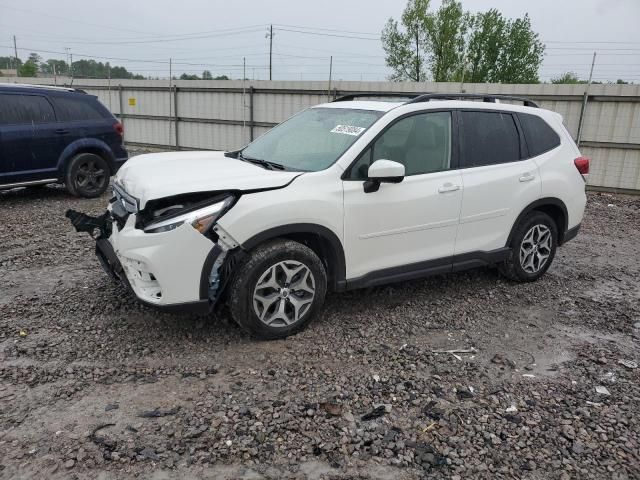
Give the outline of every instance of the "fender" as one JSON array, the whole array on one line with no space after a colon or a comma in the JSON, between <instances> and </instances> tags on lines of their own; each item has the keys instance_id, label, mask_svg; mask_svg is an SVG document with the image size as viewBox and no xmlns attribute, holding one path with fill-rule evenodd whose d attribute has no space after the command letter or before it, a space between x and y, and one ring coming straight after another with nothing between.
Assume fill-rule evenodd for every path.
<instances>
[{"instance_id":1,"label":"fender","mask_svg":"<svg viewBox=\"0 0 640 480\"><path fill-rule=\"evenodd\" d=\"M560 245L564 242L564 237L567 231L568 217L568 212L565 203L560 199L553 197L544 197L533 202L523 209L523 210L516 219L512 227L506 242L505 246L509 247L516 228L522 220L524 218L532 211L550 205L561 209L563 217L563 221L561 225L558 225L558 244Z\"/></svg>"},{"instance_id":2,"label":"fender","mask_svg":"<svg viewBox=\"0 0 640 480\"><path fill-rule=\"evenodd\" d=\"M68 162L78 153L89 150L98 151L105 157L111 170L114 171L115 163L115 159L113 153L106 143L96 138L82 138L72 142L64 149L59 158L57 165L57 169L61 178L64 176Z\"/></svg>"},{"instance_id":3,"label":"fender","mask_svg":"<svg viewBox=\"0 0 640 480\"><path fill-rule=\"evenodd\" d=\"M345 256L343 246L338 236L330 229L321 225L308 223L296 223L275 227L259 233L245 241L241 246L243 250L247 251L268 240L280 237L289 237L298 234L313 234L323 240L323 244L326 248L324 253L328 256L327 261L331 270L329 273L329 279L333 286L335 291L343 291L346 287L346 267Z\"/></svg>"}]
</instances>

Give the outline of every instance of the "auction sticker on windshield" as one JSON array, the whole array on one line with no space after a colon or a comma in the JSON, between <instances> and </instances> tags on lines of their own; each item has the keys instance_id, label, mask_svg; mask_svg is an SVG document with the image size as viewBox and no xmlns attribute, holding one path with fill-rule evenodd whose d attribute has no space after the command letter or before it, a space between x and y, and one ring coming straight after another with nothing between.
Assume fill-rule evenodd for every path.
<instances>
[{"instance_id":1,"label":"auction sticker on windshield","mask_svg":"<svg viewBox=\"0 0 640 480\"><path fill-rule=\"evenodd\" d=\"M366 128L361 127L346 125L338 125L333 129L332 128L331 133L337 133L349 135L356 136L360 135Z\"/></svg>"}]
</instances>

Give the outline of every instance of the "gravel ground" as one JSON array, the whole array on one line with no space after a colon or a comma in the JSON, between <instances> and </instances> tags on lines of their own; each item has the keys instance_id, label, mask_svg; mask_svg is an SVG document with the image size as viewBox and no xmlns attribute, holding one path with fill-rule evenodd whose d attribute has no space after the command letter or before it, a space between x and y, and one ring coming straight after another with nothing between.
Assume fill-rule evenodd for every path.
<instances>
[{"instance_id":1,"label":"gravel ground","mask_svg":"<svg viewBox=\"0 0 640 480\"><path fill-rule=\"evenodd\" d=\"M0 192L0 478L186 478L405 479L430 478L617 479L640 478L640 369L630 362L640 363L640 198L591 193L582 233L560 250L549 273L536 284L512 284L488 268L328 297L324 315L301 334L283 341L258 342L249 338L225 316L216 319L164 314L143 307L102 272L93 254L92 239L73 231L63 212L69 208L101 214L108 197L85 201L69 197L61 187Z\"/></svg>"}]
</instances>

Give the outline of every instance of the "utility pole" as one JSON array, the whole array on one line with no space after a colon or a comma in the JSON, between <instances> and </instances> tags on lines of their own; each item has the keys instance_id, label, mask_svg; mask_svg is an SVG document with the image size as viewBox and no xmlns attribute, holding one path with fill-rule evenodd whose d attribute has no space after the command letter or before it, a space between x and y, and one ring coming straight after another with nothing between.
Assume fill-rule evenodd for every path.
<instances>
[{"instance_id":1,"label":"utility pole","mask_svg":"<svg viewBox=\"0 0 640 480\"><path fill-rule=\"evenodd\" d=\"M331 90L332 76L332 56L330 56L329 74L328 89L328 101L330 101Z\"/></svg>"},{"instance_id":2,"label":"utility pole","mask_svg":"<svg viewBox=\"0 0 640 480\"><path fill-rule=\"evenodd\" d=\"M173 122L171 121L173 112L172 105L172 95L171 97L172 89L172 58L169 59L169 86L168 90L169 96L168 94L169 104L169 143L173 135L172 130Z\"/></svg>"},{"instance_id":3,"label":"utility pole","mask_svg":"<svg viewBox=\"0 0 640 480\"><path fill-rule=\"evenodd\" d=\"M420 68L419 49L419 34L417 28L416 29L416 76L417 82L420 82Z\"/></svg>"},{"instance_id":4,"label":"utility pole","mask_svg":"<svg viewBox=\"0 0 640 480\"><path fill-rule=\"evenodd\" d=\"M246 57L243 57L243 68L242 91L242 142L244 142L246 137L246 95L246 91L245 87L246 79Z\"/></svg>"},{"instance_id":5,"label":"utility pole","mask_svg":"<svg viewBox=\"0 0 640 480\"><path fill-rule=\"evenodd\" d=\"M70 85L73 85L74 76L73 65L73 57L71 52L70 55L70 70L71 78Z\"/></svg>"},{"instance_id":6,"label":"utility pole","mask_svg":"<svg viewBox=\"0 0 640 480\"><path fill-rule=\"evenodd\" d=\"M16 41L16 37L14 34L13 36L14 50L15 60L16 72L16 76L19 77L19 61L17 51Z\"/></svg>"},{"instance_id":7,"label":"utility pole","mask_svg":"<svg viewBox=\"0 0 640 480\"><path fill-rule=\"evenodd\" d=\"M270 25L270 33L268 34L270 41L269 62L269 79L271 82L272 78L272 57L273 37L273 25Z\"/></svg>"},{"instance_id":8,"label":"utility pole","mask_svg":"<svg viewBox=\"0 0 640 480\"><path fill-rule=\"evenodd\" d=\"M580 146L583 128L584 119L586 112L588 97L589 88L592 82L593 73L596 57L596 53L594 50L592 61L589 78L584 94L579 123L576 142L578 147Z\"/></svg>"}]
</instances>

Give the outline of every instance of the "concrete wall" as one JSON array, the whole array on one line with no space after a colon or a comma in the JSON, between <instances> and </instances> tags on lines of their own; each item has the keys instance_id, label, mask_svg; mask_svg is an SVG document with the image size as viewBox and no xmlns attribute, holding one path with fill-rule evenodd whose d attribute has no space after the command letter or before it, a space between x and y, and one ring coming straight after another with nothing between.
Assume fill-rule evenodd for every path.
<instances>
[{"instance_id":1,"label":"concrete wall","mask_svg":"<svg viewBox=\"0 0 640 480\"><path fill-rule=\"evenodd\" d=\"M523 85L438 83L351 82L334 82L329 93L327 82L279 81L174 81L170 92L168 80L97 80L75 79L73 85L99 97L125 123L125 138L128 143L158 146L162 148L211 149L224 150L238 148L302 109L342 94L360 92L427 92L456 93L462 90L468 93L510 94L529 97L542 107L561 113L568 129L576 139L586 85L561 85L545 84ZM581 150L593 159L589 185L609 188L640 191L640 85L591 85L582 127ZM40 84L54 84L54 79L35 78L28 81ZM69 85L69 79L57 78L57 85ZM23 79L5 79L10 82Z\"/></svg>"}]
</instances>

